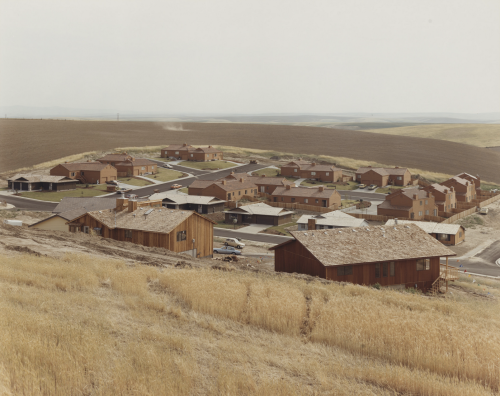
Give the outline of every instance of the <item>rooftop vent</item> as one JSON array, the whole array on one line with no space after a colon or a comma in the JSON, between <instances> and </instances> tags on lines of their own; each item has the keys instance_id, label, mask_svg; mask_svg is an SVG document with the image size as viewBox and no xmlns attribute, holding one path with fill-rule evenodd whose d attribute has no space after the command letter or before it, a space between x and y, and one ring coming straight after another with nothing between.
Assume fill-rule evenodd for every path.
<instances>
[{"instance_id":1,"label":"rooftop vent","mask_svg":"<svg viewBox=\"0 0 500 396\"><path fill-rule=\"evenodd\" d=\"M98 211L98 213L102 213L102 211Z\"/></svg>"},{"instance_id":2,"label":"rooftop vent","mask_svg":"<svg viewBox=\"0 0 500 396\"><path fill-rule=\"evenodd\" d=\"M306 231L304 234L306 237L308 235Z\"/></svg>"},{"instance_id":3,"label":"rooftop vent","mask_svg":"<svg viewBox=\"0 0 500 396\"><path fill-rule=\"evenodd\" d=\"M155 209L151 209L147 210L144 214L145 215L147 215L153 212L154 210Z\"/></svg>"}]
</instances>

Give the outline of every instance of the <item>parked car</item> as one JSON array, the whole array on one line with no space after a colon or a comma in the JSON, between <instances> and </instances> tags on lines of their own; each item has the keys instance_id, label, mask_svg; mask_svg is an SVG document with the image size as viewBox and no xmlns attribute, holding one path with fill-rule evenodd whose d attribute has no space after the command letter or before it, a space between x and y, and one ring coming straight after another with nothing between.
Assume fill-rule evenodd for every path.
<instances>
[{"instance_id":1,"label":"parked car","mask_svg":"<svg viewBox=\"0 0 500 396\"><path fill-rule=\"evenodd\" d=\"M486 215L488 213L489 209L487 208L482 208L479 210L479 214Z\"/></svg>"},{"instance_id":2,"label":"parked car","mask_svg":"<svg viewBox=\"0 0 500 396\"><path fill-rule=\"evenodd\" d=\"M378 188L377 185L373 184L372 184L367 188L370 190L374 190Z\"/></svg>"},{"instance_id":3,"label":"parked car","mask_svg":"<svg viewBox=\"0 0 500 396\"><path fill-rule=\"evenodd\" d=\"M173 184L171 187L171 189L177 189L182 188L182 186L178 184Z\"/></svg>"},{"instance_id":4,"label":"parked car","mask_svg":"<svg viewBox=\"0 0 500 396\"><path fill-rule=\"evenodd\" d=\"M118 182L115 180L108 180L110 181L106 181L106 184L116 185L114 186L118 185Z\"/></svg>"},{"instance_id":5,"label":"parked car","mask_svg":"<svg viewBox=\"0 0 500 396\"><path fill-rule=\"evenodd\" d=\"M364 184L360 184L359 183L358 188L362 189L366 188L366 185Z\"/></svg>"},{"instance_id":6,"label":"parked car","mask_svg":"<svg viewBox=\"0 0 500 396\"><path fill-rule=\"evenodd\" d=\"M224 242L224 245L227 246L231 246L241 249L245 247L245 243L241 242L241 240L237 238L226 238Z\"/></svg>"},{"instance_id":7,"label":"parked car","mask_svg":"<svg viewBox=\"0 0 500 396\"><path fill-rule=\"evenodd\" d=\"M162 167L170 169L174 169L173 168L170 164L163 164Z\"/></svg>"},{"instance_id":8,"label":"parked car","mask_svg":"<svg viewBox=\"0 0 500 396\"><path fill-rule=\"evenodd\" d=\"M213 251L214 253L223 254L228 254L241 255L241 251L234 248L235 247L228 246L224 246L226 247L218 248L214 248Z\"/></svg>"}]
</instances>

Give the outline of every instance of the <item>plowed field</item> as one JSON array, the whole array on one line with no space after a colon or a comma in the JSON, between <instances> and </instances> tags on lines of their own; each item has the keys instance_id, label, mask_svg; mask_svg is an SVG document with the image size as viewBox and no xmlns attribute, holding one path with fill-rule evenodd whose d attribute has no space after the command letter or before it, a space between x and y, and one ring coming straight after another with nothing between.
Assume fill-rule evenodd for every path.
<instances>
[{"instance_id":1,"label":"plowed field","mask_svg":"<svg viewBox=\"0 0 500 396\"><path fill-rule=\"evenodd\" d=\"M112 149L118 147L149 146L187 142L193 144L209 144L273 150L302 154L316 154L345 157L448 174L456 174L463 171L480 175L483 180L500 183L500 153L487 149L448 141L347 130L297 126L252 124L180 123L173 125L163 123L145 122L18 120L2 119L0 123L0 172L29 166L83 152Z\"/></svg>"}]
</instances>

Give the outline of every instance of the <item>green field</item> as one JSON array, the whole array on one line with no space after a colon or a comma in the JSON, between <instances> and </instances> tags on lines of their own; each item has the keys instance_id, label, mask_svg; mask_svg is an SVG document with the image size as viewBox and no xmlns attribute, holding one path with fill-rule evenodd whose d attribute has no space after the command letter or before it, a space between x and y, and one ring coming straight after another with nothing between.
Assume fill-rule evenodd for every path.
<instances>
[{"instance_id":1,"label":"green field","mask_svg":"<svg viewBox=\"0 0 500 396\"><path fill-rule=\"evenodd\" d=\"M280 169L269 168L265 168L260 170L252 172L253 177L254 176L260 176L264 175L268 177L274 177L279 176Z\"/></svg>"},{"instance_id":2,"label":"green field","mask_svg":"<svg viewBox=\"0 0 500 396\"><path fill-rule=\"evenodd\" d=\"M208 169L206 170L224 169L236 166L235 164L230 162L224 161L210 161L204 162L188 161L184 161L178 164L181 166L187 167L195 169L203 170Z\"/></svg>"},{"instance_id":3,"label":"green field","mask_svg":"<svg viewBox=\"0 0 500 396\"><path fill-rule=\"evenodd\" d=\"M348 185L337 185L330 183L326 183L318 181L316 181L304 180L301 184L301 186L310 187L318 186L323 185L327 188L329 189L346 190L354 190L358 188L358 183L352 181L348 182L347 181Z\"/></svg>"},{"instance_id":4,"label":"green field","mask_svg":"<svg viewBox=\"0 0 500 396\"><path fill-rule=\"evenodd\" d=\"M119 177L118 180L119 182L131 185L138 186L145 186L153 184L152 182L148 182L147 180L135 178L133 177Z\"/></svg>"},{"instance_id":5,"label":"green field","mask_svg":"<svg viewBox=\"0 0 500 396\"><path fill-rule=\"evenodd\" d=\"M153 175L146 175L147 178L156 179L154 180L165 182L177 179L181 177L182 177L183 173L178 171L167 169L162 168L158 168L158 173Z\"/></svg>"},{"instance_id":6,"label":"green field","mask_svg":"<svg viewBox=\"0 0 500 396\"><path fill-rule=\"evenodd\" d=\"M108 194L107 190L107 185L103 184L101 185L89 185L89 188L86 188L85 185L77 186L76 190L58 191L51 191L43 192L45 191L24 192L20 194L23 197L40 200L57 202L66 197L93 197Z\"/></svg>"}]
</instances>

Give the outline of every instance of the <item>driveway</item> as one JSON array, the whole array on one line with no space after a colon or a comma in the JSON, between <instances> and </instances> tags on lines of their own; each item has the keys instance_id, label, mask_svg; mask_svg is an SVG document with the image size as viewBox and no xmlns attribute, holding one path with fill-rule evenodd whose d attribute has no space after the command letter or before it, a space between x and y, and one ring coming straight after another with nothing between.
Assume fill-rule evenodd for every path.
<instances>
[{"instance_id":1,"label":"driveway","mask_svg":"<svg viewBox=\"0 0 500 396\"><path fill-rule=\"evenodd\" d=\"M262 242L273 244L280 244L294 238L289 237L259 233L255 234L251 233L247 233L236 230L232 230L214 227L214 236L220 237L233 238L239 238L253 241Z\"/></svg>"},{"instance_id":2,"label":"driveway","mask_svg":"<svg viewBox=\"0 0 500 396\"><path fill-rule=\"evenodd\" d=\"M14 205L18 209L22 209L34 211L44 211L51 212L57 206L58 202L50 202L34 200L10 195L1 195L0 200L8 203Z\"/></svg>"}]
</instances>

